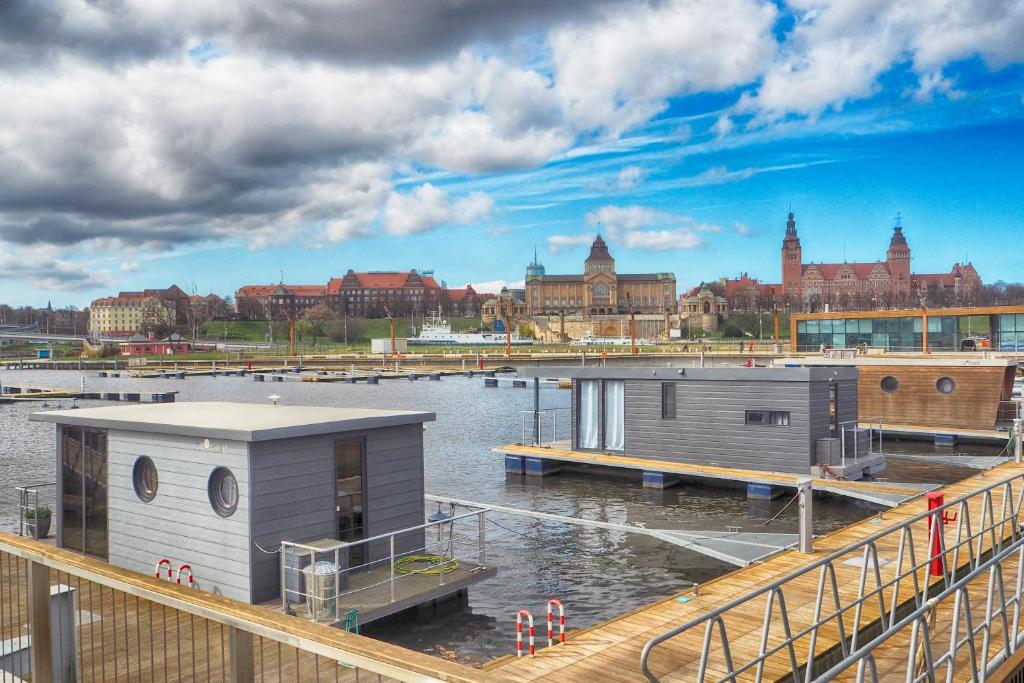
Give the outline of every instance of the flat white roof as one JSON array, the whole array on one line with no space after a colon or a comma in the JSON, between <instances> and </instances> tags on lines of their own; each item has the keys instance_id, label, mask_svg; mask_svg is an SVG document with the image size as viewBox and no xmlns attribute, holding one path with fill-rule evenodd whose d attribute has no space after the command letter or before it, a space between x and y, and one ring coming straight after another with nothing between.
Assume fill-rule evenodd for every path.
<instances>
[{"instance_id":1,"label":"flat white roof","mask_svg":"<svg viewBox=\"0 0 1024 683\"><path fill-rule=\"evenodd\" d=\"M431 412L393 410L218 402L178 402L172 403L124 405L33 413L31 420L60 424L163 434L209 437L250 442L348 432L435 421L435 414Z\"/></svg>"}]
</instances>

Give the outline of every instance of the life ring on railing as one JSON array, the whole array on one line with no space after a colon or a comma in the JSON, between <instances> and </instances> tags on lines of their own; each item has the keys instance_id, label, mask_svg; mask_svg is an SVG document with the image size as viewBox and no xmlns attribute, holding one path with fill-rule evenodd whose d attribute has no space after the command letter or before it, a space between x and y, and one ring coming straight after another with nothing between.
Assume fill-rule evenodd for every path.
<instances>
[{"instance_id":1,"label":"life ring on railing","mask_svg":"<svg viewBox=\"0 0 1024 683\"><path fill-rule=\"evenodd\" d=\"M187 586L191 588L194 587L194 580L192 568L190 564L185 563L178 567L176 578L176 582L178 585L182 585L182 572L187 570Z\"/></svg>"}]
</instances>

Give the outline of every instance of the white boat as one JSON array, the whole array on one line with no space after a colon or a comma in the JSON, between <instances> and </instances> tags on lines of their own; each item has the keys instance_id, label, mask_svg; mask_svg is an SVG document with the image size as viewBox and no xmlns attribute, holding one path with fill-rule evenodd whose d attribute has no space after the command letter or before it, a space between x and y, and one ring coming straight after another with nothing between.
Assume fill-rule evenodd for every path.
<instances>
[{"instance_id":1,"label":"white boat","mask_svg":"<svg viewBox=\"0 0 1024 683\"><path fill-rule=\"evenodd\" d=\"M570 342L569 346L589 346L593 345L598 346L602 345L607 346L630 346L634 343L631 337L596 337L588 335ZM649 340L637 338L635 342L637 346L649 346L654 345Z\"/></svg>"},{"instance_id":2,"label":"white boat","mask_svg":"<svg viewBox=\"0 0 1024 683\"><path fill-rule=\"evenodd\" d=\"M437 316L432 316L424 320L418 335L408 339L408 345L469 345L473 346L504 345L508 342L505 332L453 333L449 322ZM511 335L511 344L516 345L532 344L534 340L521 338L514 330Z\"/></svg>"}]
</instances>

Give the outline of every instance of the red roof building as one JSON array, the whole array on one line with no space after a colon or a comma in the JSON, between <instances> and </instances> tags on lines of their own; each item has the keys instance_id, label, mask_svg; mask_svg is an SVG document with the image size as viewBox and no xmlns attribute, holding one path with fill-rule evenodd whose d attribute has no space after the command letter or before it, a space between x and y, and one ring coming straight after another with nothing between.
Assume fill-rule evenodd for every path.
<instances>
[{"instance_id":1,"label":"red roof building","mask_svg":"<svg viewBox=\"0 0 1024 683\"><path fill-rule=\"evenodd\" d=\"M823 308L827 305L834 310L868 309L913 304L923 301L932 306L962 303L982 287L982 281L972 264L954 264L949 274L913 274L910 269L911 251L898 218L884 259L874 262L804 263L794 214L789 212L781 253L782 275L781 294L793 304L812 309Z\"/></svg>"}]
</instances>

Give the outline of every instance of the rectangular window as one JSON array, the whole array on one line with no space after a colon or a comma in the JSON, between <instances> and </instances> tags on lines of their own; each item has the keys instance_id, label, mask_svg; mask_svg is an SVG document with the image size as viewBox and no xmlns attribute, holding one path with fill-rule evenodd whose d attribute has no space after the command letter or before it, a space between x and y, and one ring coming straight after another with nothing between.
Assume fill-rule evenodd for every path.
<instances>
[{"instance_id":1,"label":"rectangular window","mask_svg":"<svg viewBox=\"0 0 1024 683\"><path fill-rule=\"evenodd\" d=\"M673 382L665 382L661 384L662 412L662 419L676 419L676 384Z\"/></svg>"},{"instance_id":2,"label":"rectangular window","mask_svg":"<svg viewBox=\"0 0 1024 683\"><path fill-rule=\"evenodd\" d=\"M830 436L835 437L839 435L838 393L838 384L829 383L829 414Z\"/></svg>"},{"instance_id":3,"label":"rectangular window","mask_svg":"<svg viewBox=\"0 0 1024 683\"><path fill-rule=\"evenodd\" d=\"M789 426L790 422L790 413L787 411L775 411L749 410L745 412L745 424L749 425L768 426Z\"/></svg>"}]
</instances>

